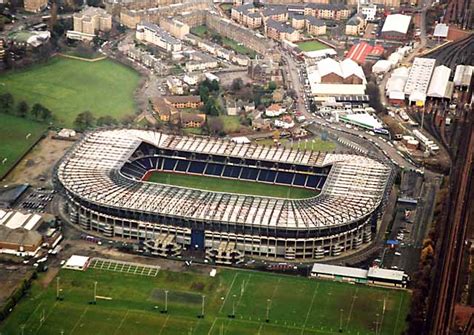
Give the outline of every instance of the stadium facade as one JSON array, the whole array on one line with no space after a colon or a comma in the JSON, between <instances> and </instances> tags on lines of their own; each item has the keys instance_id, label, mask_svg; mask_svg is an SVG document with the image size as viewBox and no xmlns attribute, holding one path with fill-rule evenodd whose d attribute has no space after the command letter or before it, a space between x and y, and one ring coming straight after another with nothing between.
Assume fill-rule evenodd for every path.
<instances>
[{"instance_id":1,"label":"stadium facade","mask_svg":"<svg viewBox=\"0 0 474 335\"><path fill-rule=\"evenodd\" d=\"M65 210L71 222L109 237L129 238L141 242L147 251L160 256L177 256L187 249L206 251L206 257L219 263L229 264L241 261L245 256L307 260L339 255L371 241L375 228L375 222L391 176L391 168L383 163L363 156L314 152L295 149L258 146L253 144L238 144L228 140L203 137L184 137L143 130L117 129L98 131L86 134L65 156L56 167L55 183L65 198ZM150 171L159 171L207 176L211 182L223 178L304 188L316 191L314 197L303 199L290 199L218 192L147 182L146 178Z\"/></svg>"}]
</instances>

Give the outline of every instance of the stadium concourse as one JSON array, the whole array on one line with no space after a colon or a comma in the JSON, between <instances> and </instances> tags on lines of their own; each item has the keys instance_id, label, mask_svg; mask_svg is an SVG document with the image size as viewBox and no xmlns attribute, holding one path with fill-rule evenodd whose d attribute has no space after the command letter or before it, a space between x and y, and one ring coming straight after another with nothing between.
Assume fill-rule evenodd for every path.
<instances>
[{"instance_id":1,"label":"stadium concourse","mask_svg":"<svg viewBox=\"0 0 474 335\"><path fill-rule=\"evenodd\" d=\"M391 180L391 168L371 158L355 155L312 152L291 148L257 146L253 144L238 144L228 140L205 137L189 137L169 135L153 131L122 129L89 132L70 150L57 166L55 181L57 188L65 197L65 210L72 222L88 229L97 231L108 237L130 238L142 243L147 252L162 256L177 256L187 250L205 253L207 259L215 263L230 264L242 261L244 255L285 259L321 259L327 256L337 256L371 241L382 201ZM315 196L304 199L293 199L250 195L209 191L150 182L143 180L150 171L206 176L211 184L222 178L233 180L238 183L242 180L269 185L282 185L319 191Z\"/></svg>"}]
</instances>

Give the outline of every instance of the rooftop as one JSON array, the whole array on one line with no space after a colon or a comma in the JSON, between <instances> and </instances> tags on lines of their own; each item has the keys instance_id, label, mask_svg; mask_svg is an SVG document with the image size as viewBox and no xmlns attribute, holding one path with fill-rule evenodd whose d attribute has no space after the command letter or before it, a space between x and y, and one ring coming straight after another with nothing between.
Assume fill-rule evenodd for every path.
<instances>
[{"instance_id":1,"label":"rooftop","mask_svg":"<svg viewBox=\"0 0 474 335\"><path fill-rule=\"evenodd\" d=\"M382 33L387 32L397 32L402 34L406 34L408 31L411 21L411 16L400 14L390 14L392 15L388 15L385 21L382 29Z\"/></svg>"}]
</instances>

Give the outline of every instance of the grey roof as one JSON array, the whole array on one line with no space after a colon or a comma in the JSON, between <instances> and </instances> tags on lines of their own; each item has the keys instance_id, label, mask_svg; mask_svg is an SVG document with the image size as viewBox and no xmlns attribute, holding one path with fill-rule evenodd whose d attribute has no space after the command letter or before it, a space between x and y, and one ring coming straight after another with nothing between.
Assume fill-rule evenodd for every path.
<instances>
[{"instance_id":1,"label":"grey roof","mask_svg":"<svg viewBox=\"0 0 474 335\"><path fill-rule=\"evenodd\" d=\"M398 270L384 269L375 267L371 267L368 271L368 275L367 273L369 279L377 279L390 280L401 281L404 279L405 275L406 274L402 271Z\"/></svg>"},{"instance_id":2,"label":"grey roof","mask_svg":"<svg viewBox=\"0 0 474 335\"><path fill-rule=\"evenodd\" d=\"M170 44L181 44L180 40L174 37L168 32L154 23L145 22L141 22L140 25L152 31L158 35L160 36L160 38ZM138 30L138 25L137 28Z\"/></svg>"},{"instance_id":3,"label":"grey roof","mask_svg":"<svg viewBox=\"0 0 474 335\"><path fill-rule=\"evenodd\" d=\"M280 32L289 33L291 34L292 33L296 30L295 29L289 25L284 24L280 22L270 19L269 19L266 24L267 26L272 28Z\"/></svg>"},{"instance_id":4,"label":"grey roof","mask_svg":"<svg viewBox=\"0 0 474 335\"><path fill-rule=\"evenodd\" d=\"M306 19L309 24L315 26L324 26L326 25L325 21L317 18L313 16L306 16Z\"/></svg>"},{"instance_id":5,"label":"grey roof","mask_svg":"<svg viewBox=\"0 0 474 335\"><path fill-rule=\"evenodd\" d=\"M286 7L287 6L269 6L265 8L262 13L265 16L269 16L283 14L287 13L288 11Z\"/></svg>"},{"instance_id":6,"label":"grey roof","mask_svg":"<svg viewBox=\"0 0 474 335\"><path fill-rule=\"evenodd\" d=\"M12 206L14 202L16 202L21 195L28 189L29 185L27 184L23 184L19 185L4 185L6 186L0 188L0 203L3 204L8 207Z\"/></svg>"},{"instance_id":7,"label":"grey roof","mask_svg":"<svg viewBox=\"0 0 474 335\"><path fill-rule=\"evenodd\" d=\"M354 15L347 21L346 25L352 25L356 26L360 24L360 22L364 20L362 14L358 13Z\"/></svg>"},{"instance_id":8,"label":"grey roof","mask_svg":"<svg viewBox=\"0 0 474 335\"><path fill-rule=\"evenodd\" d=\"M42 240L41 235L37 231L24 229L24 228L11 229L5 226L0 225L0 242L6 242L19 245L30 245L39 246Z\"/></svg>"}]
</instances>

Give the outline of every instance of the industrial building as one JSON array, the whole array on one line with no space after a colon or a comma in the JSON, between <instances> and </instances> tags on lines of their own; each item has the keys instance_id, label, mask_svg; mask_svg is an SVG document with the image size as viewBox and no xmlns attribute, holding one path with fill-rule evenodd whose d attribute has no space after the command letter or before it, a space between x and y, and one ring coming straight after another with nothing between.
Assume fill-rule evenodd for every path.
<instances>
[{"instance_id":1,"label":"industrial building","mask_svg":"<svg viewBox=\"0 0 474 335\"><path fill-rule=\"evenodd\" d=\"M387 16L381 31L382 38L392 40L400 40L402 41L407 39L410 26L411 22L411 16L400 14L393 14Z\"/></svg>"},{"instance_id":2,"label":"industrial building","mask_svg":"<svg viewBox=\"0 0 474 335\"><path fill-rule=\"evenodd\" d=\"M450 99L452 95L454 86L452 82L450 81L451 69L443 65L435 67L429 87L428 86L427 96L433 98Z\"/></svg>"},{"instance_id":3,"label":"industrial building","mask_svg":"<svg viewBox=\"0 0 474 335\"><path fill-rule=\"evenodd\" d=\"M404 92L410 103L414 102L419 105L423 105L425 101L429 85L434 69L436 61L435 59L415 57L407 79L405 86Z\"/></svg>"}]
</instances>

